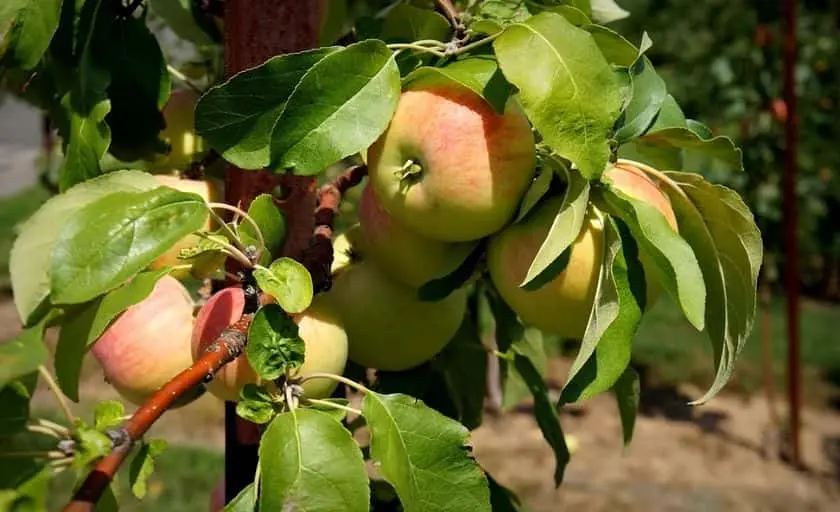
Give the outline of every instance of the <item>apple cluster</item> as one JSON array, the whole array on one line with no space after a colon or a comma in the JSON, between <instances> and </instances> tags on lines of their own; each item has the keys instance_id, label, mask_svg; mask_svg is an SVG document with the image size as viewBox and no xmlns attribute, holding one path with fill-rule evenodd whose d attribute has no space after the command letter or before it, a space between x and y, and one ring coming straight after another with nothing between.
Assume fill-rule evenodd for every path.
<instances>
[{"instance_id":1,"label":"apple cluster","mask_svg":"<svg viewBox=\"0 0 840 512\"><path fill-rule=\"evenodd\" d=\"M487 243L487 271L500 296L525 323L566 338L580 338L584 333L595 296L605 248L603 219L589 211L563 271L535 290L519 287L562 206L562 196L544 199L520 221L512 222L537 172L535 140L529 121L513 97L501 114L471 90L447 84L404 90L389 127L367 151L368 176L358 207L359 223L335 239L332 288L316 297L308 310L294 317L306 348L305 362L292 377L319 372L342 373L348 359L362 366L387 371L402 371L429 361L445 347L462 324L467 305L467 290L463 286L438 301L420 300L418 288L457 270L484 239ZM104 334L92 349L110 382L128 400L139 403L202 354L221 332L241 316L246 303L242 289L228 288L213 296L193 318L193 302L181 283L170 275L162 279L148 298L128 310ZM626 194L657 208L676 231L676 219L668 197L647 173L629 164L611 165L601 178ZM244 384L257 382L257 376L244 355L221 370L206 388L223 400L237 400ZM210 201L219 194L208 182L158 176L162 184L200 194ZM334 391L334 380L319 379L304 382L304 396L325 397ZM153 264L154 268L175 265L179 249L196 243L187 238ZM655 299L659 288L646 270L648 305ZM641 254L642 269L650 268Z\"/></svg>"}]
</instances>

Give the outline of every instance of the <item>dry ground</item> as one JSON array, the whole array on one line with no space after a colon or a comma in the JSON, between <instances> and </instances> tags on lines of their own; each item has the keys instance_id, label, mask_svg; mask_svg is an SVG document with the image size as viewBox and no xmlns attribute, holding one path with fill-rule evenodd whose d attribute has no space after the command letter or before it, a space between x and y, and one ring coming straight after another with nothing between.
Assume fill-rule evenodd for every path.
<instances>
[{"instance_id":1,"label":"dry ground","mask_svg":"<svg viewBox=\"0 0 840 512\"><path fill-rule=\"evenodd\" d=\"M746 399L726 394L701 407L690 407L685 404L699 394L699 390L688 387L677 389L643 389L642 414L637 423L634 441L626 450L622 448L619 420L611 396L602 396L563 411L563 428L580 442L567 470L564 486L556 491L552 484L553 458L525 404L518 410L496 417L489 416L472 437L476 456L497 480L518 492L535 511L543 512L561 510L592 511L652 510L661 511L817 511L840 510L840 415L836 410L808 408L804 414L803 453L806 469L796 470L773 457L764 458L764 449L775 445L765 400L758 398ZM222 406L211 397L206 397L182 409L170 412L154 427L154 434L174 442L223 448ZM82 386L82 403L114 396L91 365ZM0 340L12 336L16 320L12 306L0 303L0 323L8 332L0 332ZM50 407L54 397L42 391L36 398L37 407ZM567 363L554 360L552 372L561 375ZM89 416L90 412L80 408L77 413Z\"/></svg>"}]
</instances>

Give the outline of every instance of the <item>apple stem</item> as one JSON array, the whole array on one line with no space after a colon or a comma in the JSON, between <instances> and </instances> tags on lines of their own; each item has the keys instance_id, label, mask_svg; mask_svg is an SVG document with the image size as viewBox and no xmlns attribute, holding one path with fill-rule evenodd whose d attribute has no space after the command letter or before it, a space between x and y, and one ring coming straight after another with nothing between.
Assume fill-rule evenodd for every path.
<instances>
[{"instance_id":1,"label":"apple stem","mask_svg":"<svg viewBox=\"0 0 840 512\"><path fill-rule=\"evenodd\" d=\"M491 42L501 35L501 31L489 36L473 42L464 46L452 48L451 47L447 49L446 54L448 56L456 56Z\"/></svg>"},{"instance_id":2,"label":"apple stem","mask_svg":"<svg viewBox=\"0 0 840 512\"><path fill-rule=\"evenodd\" d=\"M72 439L71 435L70 430L63 426L45 419L37 419L36 421L37 425L48 428L62 436L62 438L67 439Z\"/></svg>"},{"instance_id":3,"label":"apple stem","mask_svg":"<svg viewBox=\"0 0 840 512\"><path fill-rule=\"evenodd\" d=\"M626 165L635 167L656 178L662 182L681 196L686 199L689 199L684 190L672 179L662 172L646 164L628 159L619 159L615 162L617 166Z\"/></svg>"},{"instance_id":4,"label":"apple stem","mask_svg":"<svg viewBox=\"0 0 840 512\"><path fill-rule=\"evenodd\" d=\"M210 240L222 247L229 256L234 258L246 268L253 268L253 262L241 251L233 245L216 239L212 239L206 234L200 232L195 235L205 239Z\"/></svg>"},{"instance_id":5,"label":"apple stem","mask_svg":"<svg viewBox=\"0 0 840 512\"><path fill-rule=\"evenodd\" d=\"M70 426L75 424L75 418L68 403L66 398L48 370L41 364L38 369L40 375L49 388L54 394L61 409Z\"/></svg>"},{"instance_id":6,"label":"apple stem","mask_svg":"<svg viewBox=\"0 0 840 512\"><path fill-rule=\"evenodd\" d=\"M185 75L180 71L167 63L166 67L169 74L176 79L200 95L203 95L203 90L197 86Z\"/></svg>"},{"instance_id":7,"label":"apple stem","mask_svg":"<svg viewBox=\"0 0 840 512\"><path fill-rule=\"evenodd\" d=\"M258 224L256 222L248 213L237 207L223 203L207 203L211 210L217 208L233 212L245 219L255 230L260 245L254 261L259 261L262 254L266 249L265 239ZM244 249L241 239L237 236L235 239L238 245Z\"/></svg>"},{"instance_id":8,"label":"apple stem","mask_svg":"<svg viewBox=\"0 0 840 512\"><path fill-rule=\"evenodd\" d=\"M446 57L448 55L443 51L441 51L429 46L425 46L413 43L393 43L387 45L389 49L395 50L406 49L428 53L436 56L442 58ZM439 43L438 40L434 42Z\"/></svg>"},{"instance_id":9,"label":"apple stem","mask_svg":"<svg viewBox=\"0 0 840 512\"><path fill-rule=\"evenodd\" d=\"M37 433L49 436L60 440L65 438L53 429L44 426L38 425L27 425L26 429L30 432Z\"/></svg>"},{"instance_id":10,"label":"apple stem","mask_svg":"<svg viewBox=\"0 0 840 512\"><path fill-rule=\"evenodd\" d=\"M416 179L423 171L423 167L412 159L408 159L396 173L400 180Z\"/></svg>"},{"instance_id":11,"label":"apple stem","mask_svg":"<svg viewBox=\"0 0 840 512\"><path fill-rule=\"evenodd\" d=\"M315 372L304 377L300 381L301 384L310 380L321 378L328 378L344 384L362 393L369 393L371 390L359 383L342 376L330 373Z\"/></svg>"},{"instance_id":12,"label":"apple stem","mask_svg":"<svg viewBox=\"0 0 840 512\"><path fill-rule=\"evenodd\" d=\"M337 403L324 400L309 398L304 399L308 404L321 405L321 406L333 408L361 416L363 411Z\"/></svg>"}]
</instances>

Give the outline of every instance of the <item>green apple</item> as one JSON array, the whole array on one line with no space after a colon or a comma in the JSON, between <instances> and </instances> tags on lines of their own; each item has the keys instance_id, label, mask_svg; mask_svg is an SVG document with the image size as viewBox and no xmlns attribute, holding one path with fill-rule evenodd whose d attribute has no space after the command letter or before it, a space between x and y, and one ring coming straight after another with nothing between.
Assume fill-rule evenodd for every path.
<instances>
[{"instance_id":1,"label":"green apple","mask_svg":"<svg viewBox=\"0 0 840 512\"><path fill-rule=\"evenodd\" d=\"M417 288L430 281L447 275L456 270L477 244L470 242L449 243L427 238L415 232L396 221L382 208L372 189L369 185L363 189L359 207L359 223L366 245L366 255L383 271L391 278L410 287Z\"/></svg>"},{"instance_id":2,"label":"green apple","mask_svg":"<svg viewBox=\"0 0 840 512\"><path fill-rule=\"evenodd\" d=\"M347 333L349 348L349 359L363 366L382 370L397 371L412 368L429 360L442 350L459 328L466 309L467 293L465 289L457 290L443 300L432 302L422 302L417 297L417 291L391 279L379 269L373 261L353 259L334 273L332 288L327 292L316 296L314 304L327 306L337 312ZM336 240L335 245L341 247L350 245L343 235Z\"/></svg>"},{"instance_id":3,"label":"green apple","mask_svg":"<svg viewBox=\"0 0 840 512\"><path fill-rule=\"evenodd\" d=\"M199 97L198 93L189 88L173 89L162 112L165 126L161 133L161 138L170 145L170 152L166 155L151 161L149 171L154 172L170 172L174 170L184 170L191 164L198 154L205 150L204 142L195 132L195 107Z\"/></svg>"},{"instance_id":4,"label":"green apple","mask_svg":"<svg viewBox=\"0 0 840 512\"><path fill-rule=\"evenodd\" d=\"M562 203L562 198L554 197L543 202L522 222L510 226L489 240L487 259L490 277L503 299L520 317L524 322L548 332L568 338L580 339L584 334L594 300L604 253L603 221L588 213L583 226L572 246L568 264L554 279L535 290L526 290L519 287L544 240ZM603 178L632 197L648 202L662 211L669 223L676 229L676 219L668 198L646 174L634 167L623 166L610 169ZM647 286L647 308L655 301L660 287L653 277L653 273L645 270ZM639 254L643 269L650 267L644 253Z\"/></svg>"},{"instance_id":5,"label":"green apple","mask_svg":"<svg viewBox=\"0 0 840 512\"><path fill-rule=\"evenodd\" d=\"M106 379L122 397L132 403L140 405L154 392L192 364L190 342L193 325L193 302L186 288L172 276L164 276L157 283L147 298L129 308L110 325L94 344L91 351L104 372Z\"/></svg>"},{"instance_id":6,"label":"green apple","mask_svg":"<svg viewBox=\"0 0 840 512\"><path fill-rule=\"evenodd\" d=\"M452 242L477 240L502 229L512 218L535 173L535 157L534 138L528 121L519 105L511 97L503 115L498 114L487 102L466 87L434 86L403 91L389 127L368 150L368 165L371 184L385 210L401 224L429 238Z\"/></svg>"},{"instance_id":7,"label":"green apple","mask_svg":"<svg viewBox=\"0 0 840 512\"><path fill-rule=\"evenodd\" d=\"M303 377L316 372L341 374L347 361L348 341L344 330L336 320L336 315L325 306L313 305L306 312L292 317L299 327L299 334L305 345L305 363L292 373L292 377ZM241 288L231 287L222 290L213 295L197 314L192 339L192 358L197 360L212 342L216 340L223 330L240 319L245 307L244 293ZM223 400L238 401L240 392L245 384L258 382L257 376L244 354L220 370L206 387L211 394ZM314 379L303 384L304 397L323 398L330 396L338 384L331 379Z\"/></svg>"}]
</instances>

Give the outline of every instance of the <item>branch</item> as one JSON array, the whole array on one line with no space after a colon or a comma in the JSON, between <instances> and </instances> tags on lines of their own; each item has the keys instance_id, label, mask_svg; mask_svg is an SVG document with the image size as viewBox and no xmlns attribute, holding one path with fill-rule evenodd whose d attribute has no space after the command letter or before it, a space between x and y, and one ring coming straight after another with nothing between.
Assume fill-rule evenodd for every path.
<instances>
[{"instance_id":1,"label":"branch","mask_svg":"<svg viewBox=\"0 0 840 512\"><path fill-rule=\"evenodd\" d=\"M458 11L450 0L436 0L435 2L438 8L449 21L456 33L456 36L467 30L461 21L459 12Z\"/></svg>"},{"instance_id":2,"label":"branch","mask_svg":"<svg viewBox=\"0 0 840 512\"><path fill-rule=\"evenodd\" d=\"M217 340L208 347L204 355L190 367L180 373L156 392L119 428L109 433L113 443L112 452L98 461L70 502L63 508L64 512L92 512L97 502L130 452L135 442L141 439L156 420L182 396L203 382L212 378L214 374L241 354L247 340L247 332L252 316L244 315L240 320L223 331Z\"/></svg>"},{"instance_id":3,"label":"branch","mask_svg":"<svg viewBox=\"0 0 840 512\"><path fill-rule=\"evenodd\" d=\"M186 169L181 172L181 177L188 179L199 180L204 179L206 170L221 159L221 155L214 149L210 149L201 159L192 162Z\"/></svg>"},{"instance_id":4,"label":"branch","mask_svg":"<svg viewBox=\"0 0 840 512\"><path fill-rule=\"evenodd\" d=\"M367 173L367 168L364 164L349 168L329 183L322 186L318 192L318 205L315 212L315 226L313 234L308 246L304 252L301 263L311 272L315 293L328 290L331 285L331 269L333 258L332 237L334 220L338 213L343 194L349 189L359 184Z\"/></svg>"}]
</instances>

